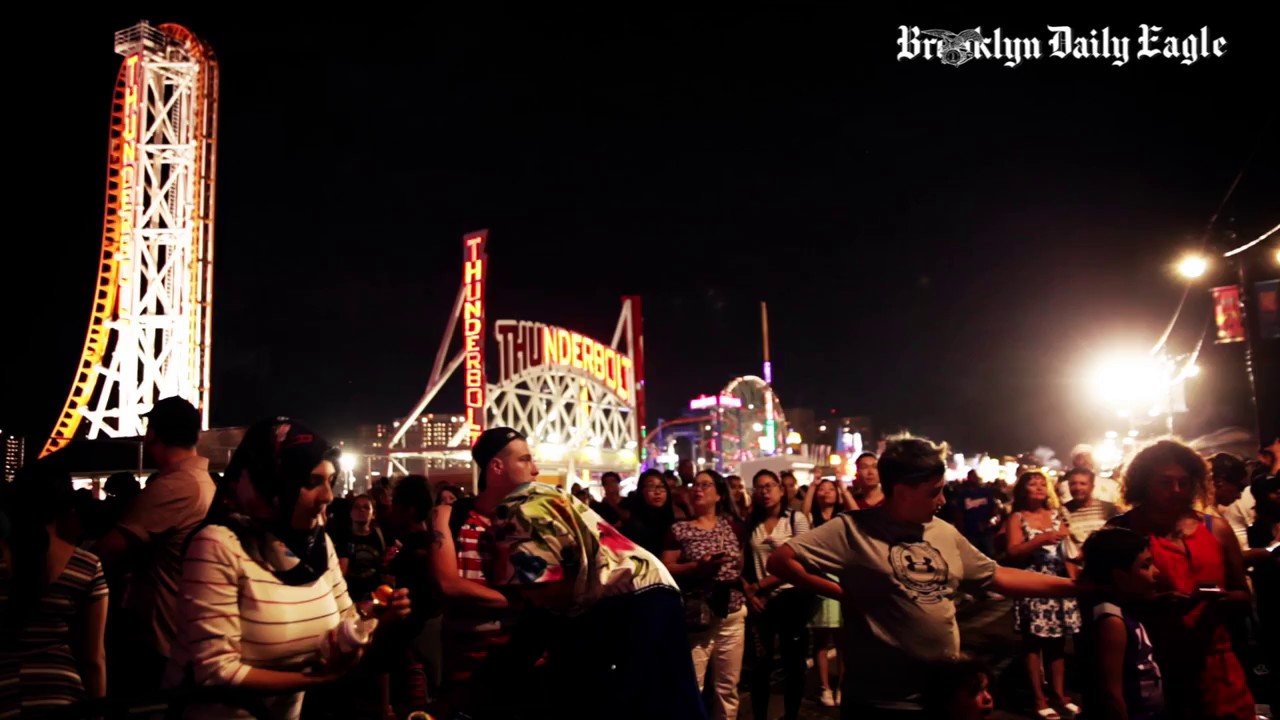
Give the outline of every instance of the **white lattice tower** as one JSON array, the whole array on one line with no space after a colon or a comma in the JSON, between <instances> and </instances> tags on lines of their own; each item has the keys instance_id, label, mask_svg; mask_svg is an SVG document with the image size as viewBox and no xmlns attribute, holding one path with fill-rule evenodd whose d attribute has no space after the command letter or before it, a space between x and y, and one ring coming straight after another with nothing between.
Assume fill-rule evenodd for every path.
<instances>
[{"instance_id":1,"label":"white lattice tower","mask_svg":"<svg viewBox=\"0 0 1280 720\"><path fill-rule=\"evenodd\" d=\"M207 429L209 405L218 68L212 51L184 27L173 25L154 27L144 22L116 34L115 50L124 57L113 99L108 156L108 181L101 260L90 325L79 367L64 409L41 455L56 451L72 440L82 419L88 423L88 438L134 436L144 433L143 415L160 398L179 394L200 408Z\"/></svg>"},{"instance_id":2,"label":"white lattice tower","mask_svg":"<svg viewBox=\"0 0 1280 720\"><path fill-rule=\"evenodd\" d=\"M588 380L583 374L560 368L534 368L517 375L504 385L490 385L488 417L492 426L506 426L520 429L533 439L557 438L569 450L593 447L605 450L636 449L638 433L636 412L601 384Z\"/></svg>"}]
</instances>

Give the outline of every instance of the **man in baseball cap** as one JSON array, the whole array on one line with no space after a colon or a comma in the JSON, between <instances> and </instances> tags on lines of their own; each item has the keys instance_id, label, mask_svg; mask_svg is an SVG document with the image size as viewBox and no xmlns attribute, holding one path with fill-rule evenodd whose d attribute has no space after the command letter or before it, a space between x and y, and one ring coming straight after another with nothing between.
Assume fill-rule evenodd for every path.
<instances>
[{"instance_id":1,"label":"man in baseball cap","mask_svg":"<svg viewBox=\"0 0 1280 720\"><path fill-rule=\"evenodd\" d=\"M150 410L142 415L148 420L146 440L150 441L149 450L153 452L160 444L180 448L194 448L198 441L202 423L201 414L190 402L178 396L161 399Z\"/></svg>"},{"instance_id":2,"label":"man in baseball cap","mask_svg":"<svg viewBox=\"0 0 1280 720\"><path fill-rule=\"evenodd\" d=\"M523 483L533 481L539 473L524 436L514 429L507 427L497 427L485 431L477 440L472 449L472 457L478 471L478 488L483 496L486 492L491 477L497 481L500 492L490 493L500 499L513 488Z\"/></svg>"},{"instance_id":3,"label":"man in baseball cap","mask_svg":"<svg viewBox=\"0 0 1280 720\"><path fill-rule=\"evenodd\" d=\"M683 606L677 585L664 563L620 533L586 505L558 487L535 481L539 472L524 436L505 426L484 432L471 451L479 471L480 493L473 509L492 518L487 534L493 548L485 579L487 587L472 596L476 598L496 590L521 596L527 607L517 629L549 624L557 628L540 638L546 643L548 687L572 686L583 690L569 705L554 693L544 698L522 698L524 710L537 717L541 712L564 720L599 717L607 707L614 718L703 720L706 716L688 648ZM508 676L520 674L510 664ZM540 699L550 706L537 707Z\"/></svg>"},{"instance_id":4,"label":"man in baseball cap","mask_svg":"<svg viewBox=\"0 0 1280 720\"><path fill-rule=\"evenodd\" d=\"M541 639L534 633L539 623L525 621L513 642L517 614L489 577L495 563L492 539L499 505L511 491L536 479L539 472L523 435L509 426L485 430L471 450L478 476L479 496L458 498L453 504L438 504L431 510L429 524L432 535L429 566L446 601L443 625L443 682L438 699L445 717L464 717L485 720L522 716L536 691L536 676L529 668L541 653Z\"/></svg>"}]
</instances>

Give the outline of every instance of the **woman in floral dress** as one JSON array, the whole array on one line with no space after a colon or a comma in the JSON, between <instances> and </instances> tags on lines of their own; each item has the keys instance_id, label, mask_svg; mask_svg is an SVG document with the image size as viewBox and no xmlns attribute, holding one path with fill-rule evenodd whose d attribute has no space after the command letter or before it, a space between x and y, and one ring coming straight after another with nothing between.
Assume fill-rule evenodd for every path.
<instances>
[{"instance_id":1,"label":"woman in floral dress","mask_svg":"<svg viewBox=\"0 0 1280 720\"><path fill-rule=\"evenodd\" d=\"M717 701L712 703L711 718L732 720L738 716L739 698L738 687L745 645L746 606L742 579L743 557L741 538L742 527L731 499L727 481L718 472L705 470L698 473L691 488L690 499L694 516L689 520L672 525L662 559L685 593L687 608L707 607L709 611L705 629L690 629L693 662L700 690L711 666Z\"/></svg>"},{"instance_id":2,"label":"woman in floral dress","mask_svg":"<svg viewBox=\"0 0 1280 720\"><path fill-rule=\"evenodd\" d=\"M1054 706L1075 715L1081 711L1065 694L1064 681L1065 670L1064 649L1066 637L1080 631L1081 619L1077 601L1072 599L1031 598L1017 600L1015 604L1015 629L1023 634L1027 668L1038 715L1049 720L1061 718ZM1008 518L1006 530L1009 541L1008 557L1014 561L1021 561L1029 571L1067 578L1066 563L1060 546L1068 531L1065 517L1051 506L1049 483L1042 473L1032 471L1021 474L1013 490L1013 514ZM1053 703L1044 693L1043 667L1049 670Z\"/></svg>"}]
</instances>

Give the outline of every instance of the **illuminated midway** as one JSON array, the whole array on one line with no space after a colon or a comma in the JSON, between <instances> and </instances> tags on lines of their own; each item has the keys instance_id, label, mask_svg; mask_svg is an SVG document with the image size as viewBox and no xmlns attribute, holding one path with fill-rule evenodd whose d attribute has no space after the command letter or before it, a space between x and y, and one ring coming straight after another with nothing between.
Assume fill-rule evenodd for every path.
<instances>
[{"instance_id":1,"label":"illuminated midway","mask_svg":"<svg viewBox=\"0 0 1280 720\"><path fill-rule=\"evenodd\" d=\"M116 83L111 110L106 201L101 259L86 342L67 401L41 456L59 450L73 439L81 422L87 422L89 438L143 435L143 415L160 398L179 394L200 408L207 429L209 405L218 65L211 49L183 27L170 24L153 27L144 21L115 35L115 51L125 57Z\"/></svg>"}]
</instances>

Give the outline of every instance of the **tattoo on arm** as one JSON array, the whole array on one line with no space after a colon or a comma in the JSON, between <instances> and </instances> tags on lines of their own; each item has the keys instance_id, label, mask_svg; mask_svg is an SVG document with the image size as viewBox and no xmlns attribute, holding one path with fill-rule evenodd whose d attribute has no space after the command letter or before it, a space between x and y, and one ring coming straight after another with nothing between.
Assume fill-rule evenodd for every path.
<instances>
[{"instance_id":1,"label":"tattoo on arm","mask_svg":"<svg viewBox=\"0 0 1280 720\"><path fill-rule=\"evenodd\" d=\"M433 530L431 533L431 542L434 547L441 547L444 543L444 536L442 532L438 530Z\"/></svg>"}]
</instances>

